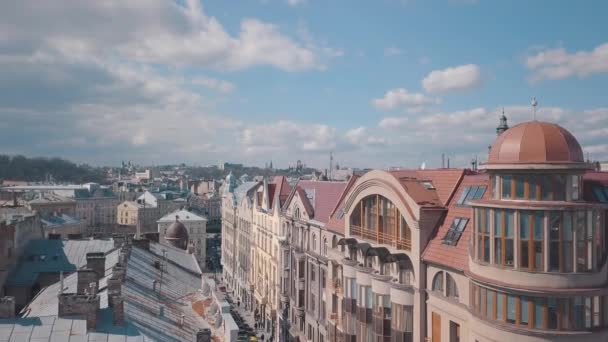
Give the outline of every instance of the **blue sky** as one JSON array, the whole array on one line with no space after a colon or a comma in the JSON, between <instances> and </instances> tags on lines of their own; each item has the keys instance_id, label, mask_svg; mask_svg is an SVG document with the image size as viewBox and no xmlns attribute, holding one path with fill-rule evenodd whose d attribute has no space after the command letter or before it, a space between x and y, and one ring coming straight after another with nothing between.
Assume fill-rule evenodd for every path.
<instances>
[{"instance_id":1,"label":"blue sky","mask_svg":"<svg viewBox=\"0 0 608 342\"><path fill-rule=\"evenodd\" d=\"M94 164L117 165L122 159L143 163L187 162L201 165L231 160L260 165L272 159L275 165L286 166L300 159L316 167L325 167L331 150L341 164L359 167L439 166L443 152L453 160L453 165L466 166L473 156L484 160L502 106L512 124L532 119L529 99L535 95L539 101L538 119L557 122L573 132L592 159L608 159L608 103L608 28L602 15L608 12L606 1L567 2L563 1L416 0L340 1L293 0L203 1L109 1L106 5L70 0L43 3L27 0L0 6L0 119L0 153L63 157Z\"/></svg>"}]
</instances>

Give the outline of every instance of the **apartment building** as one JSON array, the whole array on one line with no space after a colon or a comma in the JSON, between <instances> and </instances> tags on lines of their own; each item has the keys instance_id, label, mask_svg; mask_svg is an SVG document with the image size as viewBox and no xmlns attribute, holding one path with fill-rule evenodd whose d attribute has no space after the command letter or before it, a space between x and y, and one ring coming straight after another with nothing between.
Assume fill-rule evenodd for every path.
<instances>
[{"instance_id":1,"label":"apartment building","mask_svg":"<svg viewBox=\"0 0 608 342\"><path fill-rule=\"evenodd\" d=\"M517 341L528 342L608 340L608 173L594 170L594 166L584 160L581 146L572 134L559 125L536 121L522 123L509 129L503 116L486 161L472 169L373 170L341 184L342 192L331 182L317 182L332 191L321 190L314 181L301 181L285 190L279 189L283 181L276 179L255 188L250 262L253 276L254 308L277 330L273 337L279 340L324 342L387 341L468 341L472 342ZM272 292L273 280L278 290L278 307ZM240 242L235 240L231 248L238 249ZM279 231L274 230L278 215Z\"/></svg>"}]
</instances>

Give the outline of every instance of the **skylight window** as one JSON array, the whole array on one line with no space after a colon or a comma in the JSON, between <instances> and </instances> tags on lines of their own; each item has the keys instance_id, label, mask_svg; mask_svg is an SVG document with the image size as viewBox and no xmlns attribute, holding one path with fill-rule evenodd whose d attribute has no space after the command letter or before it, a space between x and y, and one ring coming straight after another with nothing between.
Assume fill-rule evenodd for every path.
<instances>
[{"instance_id":1,"label":"skylight window","mask_svg":"<svg viewBox=\"0 0 608 342\"><path fill-rule=\"evenodd\" d=\"M434 184L433 186L432 182L428 181L423 181L422 183L425 188L429 190L431 190L435 189Z\"/></svg>"},{"instance_id":2,"label":"skylight window","mask_svg":"<svg viewBox=\"0 0 608 342\"><path fill-rule=\"evenodd\" d=\"M469 220L468 218L463 218L457 217L453 220L452 224L443 239L443 244L452 246L456 245L460 238Z\"/></svg>"},{"instance_id":3,"label":"skylight window","mask_svg":"<svg viewBox=\"0 0 608 342\"><path fill-rule=\"evenodd\" d=\"M486 189L486 186L473 186L469 187L465 187L457 203L459 205L467 205L466 202L470 200L474 200L481 199L485 193Z\"/></svg>"},{"instance_id":4,"label":"skylight window","mask_svg":"<svg viewBox=\"0 0 608 342\"><path fill-rule=\"evenodd\" d=\"M608 203L608 187L596 186L598 187L594 187L593 190L595 196L598 201L604 203Z\"/></svg>"}]
</instances>

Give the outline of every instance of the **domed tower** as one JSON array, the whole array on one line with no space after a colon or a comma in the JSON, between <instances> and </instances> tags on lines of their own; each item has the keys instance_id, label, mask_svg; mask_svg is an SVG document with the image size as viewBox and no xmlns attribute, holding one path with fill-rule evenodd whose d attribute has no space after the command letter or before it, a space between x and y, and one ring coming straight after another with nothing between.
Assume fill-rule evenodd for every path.
<instances>
[{"instance_id":1,"label":"domed tower","mask_svg":"<svg viewBox=\"0 0 608 342\"><path fill-rule=\"evenodd\" d=\"M176 215L176 220L167 230L165 234L165 240L171 245L178 248L185 250L187 249L188 243L189 238L187 229L182 222L179 221Z\"/></svg>"},{"instance_id":2,"label":"domed tower","mask_svg":"<svg viewBox=\"0 0 608 342\"><path fill-rule=\"evenodd\" d=\"M581 146L571 133L557 124L536 121L519 124L501 133L490 149L488 162L479 166L490 174L491 199L471 201L474 212L474 225L469 252L469 276L471 280L470 305L475 322L471 325L476 340L561 341L608 340L608 299L606 289L608 274L606 262L606 206L599 203L585 202L582 198L582 174L593 167L585 162Z\"/></svg>"}]
</instances>

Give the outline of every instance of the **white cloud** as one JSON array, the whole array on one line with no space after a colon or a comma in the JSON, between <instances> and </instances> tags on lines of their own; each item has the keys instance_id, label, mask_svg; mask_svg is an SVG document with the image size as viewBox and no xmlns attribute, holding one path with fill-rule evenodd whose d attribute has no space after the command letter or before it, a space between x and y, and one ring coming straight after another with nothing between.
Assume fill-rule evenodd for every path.
<instances>
[{"instance_id":1,"label":"white cloud","mask_svg":"<svg viewBox=\"0 0 608 342\"><path fill-rule=\"evenodd\" d=\"M302 42L285 35L276 25L253 18L242 19L237 34L230 34L215 17L206 15L198 0L188 0L182 5L172 1L155 0L143 1L126 1L112 0L103 2L95 1L61 0L47 4L32 0L23 0L0 12L0 31L5 35L0 41L0 45L6 42L9 48L38 50L53 49L67 55L91 56L98 58L119 58L146 63L160 63L177 66L196 66L226 70L237 70L259 65L267 65L289 71L325 68L332 49L323 44L317 44L313 41ZM107 18L112 18L113 31L121 34L109 33ZM34 21L30 20L33 16L39 19ZM24 21L29 24L24 28Z\"/></svg>"},{"instance_id":2,"label":"white cloud","mask_svg":"<svg viewBox=\"0 0 608 342\"><path fill-rule=\"evenodd\" d=\"M429 73L422 81L422 85L425 90L430 93L442 93L460 90L466 90L478 87L481 83L481 72L479 66L471 64L452 67L441 70L435 70Z\"/></svg>"},{"instance_id":3,"label":"white cloud","mask_svg":"<svg viewBox=\"0 0 608 342\"><path fill-rule=\"evenodd\" d=\"M405 128L409 121L410 120L406 117L385 117L380 121L378 125L380 128L389 129L396 129Z\"/></svg>"},{"instance_id":4,"label":"white cloud","mask_svg":"<svg viewBox=\"0 0 608 342\"><path fill-rule=\"evenodd\" d=\"M384 97L375 99L372 100L372 104L377 108L383 110L390 110L402 107L408 107L414 109L440 103L440 99L433 98L420 93L411 93L403 88L390 89L385 93Z\"/></svg>"},{"instance_id":5,"label":"white cloud","mask_svg":"<svg viewBox=\"0 0 608 342\"><path fill-rule=\"evenodd\" d=\"M384 51L384 56L386 57L397 56L401 54L401 50L399 48L395 47L386 47Z\"/></svg>"},{"instance_id":6,"label":"white cloud","mask_svg":"<svg viewBox=\"0 0 608 342\"><path fill-rule=\"evenodd\" d=\"M261 124L248 127L243 130L240 138L240 142L245 151L250 153L261 152L293 150L299 152L329 152L337 147L336 129L322 124L309 124L299 123L283 120L272 124Z\"/></svg>"},{"instance_id":7,"label":"white cloud","mask_svg":"<svg viewBox=\"0 0 608 342\"><path fill-rule=\"evenodd\" d=\"M371 135L367 128L362 126L357 128L352 129L346 132L345 137L350 143L354 145L367 146L382 145L386 144L386 139Z\"/></svg>"},{"instance_id":8,"label":"white cloud","mask_svg":"<svg viewBox=\"0 0 608 342\"><path fill-rule=\"evenodd\" d=\"M573 53L568 53L564 48L550 49L542 51L526 59L526 65L532 72L531 81L554 80L567 78L575 76L582 78L595 74L602 73L608 73L608 42L595 47L592 51L580 51Z\"/></svg>"},{"instance_id":9,"label":"white cloud","mask_svg":"<svg viewBox=\"0 0 608 342\"><path fill-rule=\"evenodd\" d=\"M199 77L192 79L191 83L195 85L199 85L210 89L218 91L222 93L227 93L232 92L235 88L234 84L230 82L209 77Z\"/></svg>"}]
</instances>

